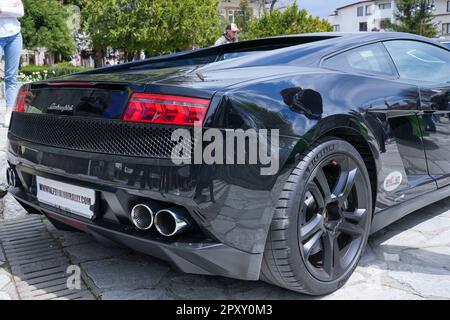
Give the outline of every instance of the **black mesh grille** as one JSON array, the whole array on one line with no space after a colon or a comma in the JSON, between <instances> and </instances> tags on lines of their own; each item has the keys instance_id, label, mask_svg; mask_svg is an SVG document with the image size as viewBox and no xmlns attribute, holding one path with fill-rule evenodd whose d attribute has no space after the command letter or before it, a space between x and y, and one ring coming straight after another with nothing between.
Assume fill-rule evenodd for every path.
<instances>
[{"instance_id":1,"label":"black mesh grille","mask_svg":"<svg viewBox=\"0 0 450 320\"><path fill-rule=\"evenodd\" d=\"M176 144L171 138L173 132L177 127L173 128L153 125L123 122L119 120L112 120L88 118L79 118L67 116L54 116L46 114L14 113L11 124L9 133L18 138L33 143L62 148L81 151L127 156L158 158L171 158L172 149ZM185 147L194 150L190 141L184 139Z\"/></svg>"}]
</instances>

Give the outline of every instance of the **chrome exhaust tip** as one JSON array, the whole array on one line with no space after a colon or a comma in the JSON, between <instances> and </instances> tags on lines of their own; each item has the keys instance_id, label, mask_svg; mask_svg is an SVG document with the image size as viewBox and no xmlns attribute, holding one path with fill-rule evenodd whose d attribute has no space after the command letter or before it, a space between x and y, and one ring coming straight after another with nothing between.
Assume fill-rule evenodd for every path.
<instances>
[{"instance_id":1,"label":"chrome exhaust tip","mask_svg":"<svg viewBox=\"0 0 450 320\"><path fill-rule=\"evenodd\" d=\"M186 232L191 229L192 225L187 210L181 207L172 207L174 208L165 209L158 211L155 216L155 226L158 232L162 235L168 237L174 236L182 233Z\"/></svg>"},{"instance_id":2,"label":"chrome exhaust tip","mask_svg":"<svg viewBox=\"0 0 450 320\"><path fill-rule=\"evenodd\" d=\"M154 212L148 204L138 204L132 208L131 213L131 218L132 222L136 228L137 228L144 231L148 230L153 226L154 220Z\"/></svg>"}]
</instances>

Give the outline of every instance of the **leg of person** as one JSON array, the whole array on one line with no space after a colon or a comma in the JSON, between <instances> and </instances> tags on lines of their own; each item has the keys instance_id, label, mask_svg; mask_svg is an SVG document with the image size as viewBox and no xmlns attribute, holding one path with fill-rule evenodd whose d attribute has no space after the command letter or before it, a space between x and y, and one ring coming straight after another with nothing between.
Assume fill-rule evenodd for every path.
<instances>
[{"instance_id":1,"label":"leg of person","mask_svg":"<svg viewBox=\"0 0 450 320\"><path fill-rule=\"evenodd\" d=\"M6 95L6 103L7 111L5 117L5 126L9 126L10 119L13 106L14 106L17 95L20 88L20 85L17 79L19 68L21 54L22 48L22 36L20 32L18 35L12 36L6 44L4 48L5 56L5 73Z\"/></svg>"},{"instance_id":2,"label":"leg of person","mask_svg":"<svg viewBox=\"0 0 450 320\"><path fill-rule=\"evenodd\" d=\"M4 74L2 74L3 80L1 83L0 88L1 91L0 96L0 127L3 126L5 118L6 110L6 99L5 101L6 95L6 88L4 80ZM2 61L3 53L4 42L4 38L0 38L0 62ZM4 71L4 68L1 70Z\"/></svg>"}]
</instances>

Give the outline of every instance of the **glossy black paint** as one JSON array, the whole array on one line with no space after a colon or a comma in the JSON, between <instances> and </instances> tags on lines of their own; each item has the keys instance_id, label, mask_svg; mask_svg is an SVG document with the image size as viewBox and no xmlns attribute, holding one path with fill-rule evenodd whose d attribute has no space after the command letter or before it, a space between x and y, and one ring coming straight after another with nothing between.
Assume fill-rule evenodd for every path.
<instances>
[{"instance_id":1,"label":"glossy black paint","mask_svg":"<svg viewBox=\"0 0 450 320\"><path fill-rule=\"evenodd\" d=\"M212 99L204 128L237 129L278 129L280 133L280 170L275 176L260 176L259 166L244 165L175 165L168 159L124 157L75 151L35 144L16 138L10 131L8 160L16 169L23 185L21 190L11 191L20 200L26 193L28 205L37 206L32 176L40 175L95 189L100 193L105 205L100 221L88 222L95 228L105 221L131 227L129 211L134 202L149 198L186 207L202 231L205 237L197 240L220 244L251 256L260 262L275 206L284 184L304 151L319 138L328 135L338 136L354 144L363 156L371 177L375 206L376 231L409 212L416 200L450 183L449 141L445 140L450 124L442 125L441 131L424 134L430 115L442 118L449 114L449 88L423 87L418 84L401 81L397 78L347 73L324 68L321 63L330 56L366 44L398 39L409 39L437 45L434 41L412 35L393 33L367 33L351 35L327 34L278 38L200 50L72 75L52 81L63 84L59 90L47 82L32 84L29 88L37 102L38 112L45 113L51 103L74 104L74 113L60 113L61 117L79 116L104 118L110 121L119 121L128 97L134 92L147 92L198 97ZM259 51L263 52L233 60L211 63L220 59L224 52L240 51ZM392 191L385 191L384 182L392 172L399 172L403 178L400 187ZM259 263L252 262L250 272L237 271L226 276L253 279L259 272ZM176 247L189 240L151 238L162 245ZM63 82L91 82L97 88L64 88ZM102 86L116 88L116 98L103 97ZM264 48L272 42L280 49L266 52ZM206 264L200 267L214 274L222 274ZM129 239L116 234L114 240L127 244ZM193 264L201 265L200 259L184 257ZM132 246L146 253L145 244ZM442 188L438 194L442 197L450 195ZM163 256L173 261L178 253ZM196 273L195 268L184 270ZM402 214L395 214L396 207Z\"/></svg>"}]
</instances>

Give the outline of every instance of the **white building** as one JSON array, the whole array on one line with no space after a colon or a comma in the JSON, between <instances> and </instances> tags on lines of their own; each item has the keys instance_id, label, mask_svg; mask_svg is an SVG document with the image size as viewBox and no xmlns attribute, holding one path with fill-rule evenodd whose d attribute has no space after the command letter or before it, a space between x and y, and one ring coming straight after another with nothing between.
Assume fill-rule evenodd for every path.
<instances>
[{"instance_id":1,"label":"white building","mask_svg":"<svg viewBox=\"0 0 450 320\"><path fill-rule=\"evenodd\" d=\"M222 21L226 21L231 23L235 23L235 17L241 10L240 3L241 5L241 0L221 0L219 4L220 16ZM260 17L263 13L266 6L267 1L263 0L248 0L249 8L252 13L253 17Z\"/></svg>"},{"instance_id":2,"label":"white building","mask_svg":"<svg viewBox=\"0 0 450 320\"><path fill-rule=\"evenodd\" d=\"M334 30L338 32L353 32L376 31L384 31L388 21L395 22L395 14L398 12L395 0L373 0L371 1L358 1L336 9L334 13L328 17L329 22L334 26ZM433 13L436 26L441 36L450 38L450 0L435 0L436 9Z\"/></svg>"}]
</instances>

